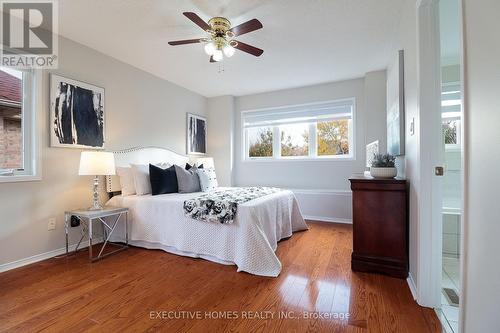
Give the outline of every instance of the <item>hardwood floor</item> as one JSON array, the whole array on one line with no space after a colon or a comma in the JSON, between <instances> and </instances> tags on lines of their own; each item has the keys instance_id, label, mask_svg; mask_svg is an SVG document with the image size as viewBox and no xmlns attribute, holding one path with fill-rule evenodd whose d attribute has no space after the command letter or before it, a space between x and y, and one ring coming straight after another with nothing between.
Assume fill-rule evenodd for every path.
<instances>
[{"instance_id":1,"label":"hardwood floor","mask_svg":"<svg viewBox=\"0 0 500 333\"><path fill-rule=\"evenodd\" d=\"M182 257L160 251L132 248L92 264L87 261L87 251L68 258L52 259L0 274L0 331L95 332L136 332L149 331L184 332L435 332L441 332L441 326L433 310L419 307L413 300L405 280L351 271L352 229L350 225L309 222L310 230L294 234L292 238L279 243L277 253L284 267L278 278L266 278L236 272L236 266L226 266L199 259ZM305 310L307 314L328 314L336 318L303 318ZM284 318L286 312L291 318ZM216 318L225 315L226 319Z\"/></svg>"}]
</instances>

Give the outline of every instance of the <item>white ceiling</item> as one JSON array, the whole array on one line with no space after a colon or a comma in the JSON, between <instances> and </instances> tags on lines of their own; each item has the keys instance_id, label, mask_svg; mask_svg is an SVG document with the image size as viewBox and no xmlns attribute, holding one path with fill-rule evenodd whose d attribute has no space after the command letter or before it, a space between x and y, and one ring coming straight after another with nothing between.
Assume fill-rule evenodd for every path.
<instances>
[{"instance_id":1,"label":"white ceiling","mask_svg":"<svg viewBox=\"0 0 500 333\"><path fill-rule=\"evenodd\" d=\"M59 30L60 34L153 74L208 97L223 95L242 95L334 81L363 76L367 72L386 68L390 59L395 58L392 53L403 0L165 0L59 0ZM167 41L203 37L204 32L181 14L185 11L193 11L206 20L213 16L222 15L230 19L234 26L253 18L259 19L263 25L263 29L238 37L241 41L264 49L264 54L258 58L239 51L231 58L224 61L222 65L209 63L201 44L170 46Z\"/></svg>"}]
</instances>

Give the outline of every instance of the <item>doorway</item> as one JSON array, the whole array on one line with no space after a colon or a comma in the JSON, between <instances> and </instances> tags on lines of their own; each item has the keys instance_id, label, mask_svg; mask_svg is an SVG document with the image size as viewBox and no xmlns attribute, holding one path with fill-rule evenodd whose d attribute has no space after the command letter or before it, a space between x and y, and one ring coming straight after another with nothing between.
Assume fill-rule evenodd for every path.
<instances>
[{"instance_id":1,"label":"doorway","mask_svg":"<svg viewBox=\"0 0 500 333\"><path fill-rule=\"evenodd\" d=\"M417 12L418 20L417 31L418 43L419 101L421 130L420 143L420 188L421 194L419 208L419 257L418 278L419 282L417 300L422 305L435 308L446 332L458 333L460 329L460 312L463 308L460 277L463 270L462 252L464 216L463 212L464 146L463 74L462 13L461 0L418 0Z\"/></svg>"},{"instance_id":2,"label":"doorway","mask_svg":"<svg viewBox=\"0 0 500 333\"><path fill-rule=\"evenodd\" d=\"M463 177L462 160L463 148L462 131L463 123L462 114L463 88L462 90L461 27L460 0L440 0L439 5L440 47L441 77L441 108L442 130L442 143L444 151L444 172L442 184L442 247L441 292L441 306L438 312L447 331L454 333L459 333L459 309L461 289L460 285L460 266L462 226L462 181Z\"/></svg>"}]
</instances>

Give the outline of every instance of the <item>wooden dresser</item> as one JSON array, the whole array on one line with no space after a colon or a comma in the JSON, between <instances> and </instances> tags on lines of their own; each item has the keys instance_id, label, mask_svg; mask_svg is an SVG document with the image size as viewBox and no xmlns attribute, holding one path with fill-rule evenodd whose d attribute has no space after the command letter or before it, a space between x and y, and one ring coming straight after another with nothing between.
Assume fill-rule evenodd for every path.
<instances>
[{"instance_id":1,"label":"wooden dresser","mask_svg":"<svg viewBox=\"0 0 500 333\"><path fill-rule=\"evenodd\" d=\"M370 272L384 274L400 278L407 278L409 266L408 259L408 191L409 187L407 181L403 179L377 179L355 175L349 179L351 183L353 216L353 250L351 260L351 268L355 271Z\"/></svg>"}]
</instances>

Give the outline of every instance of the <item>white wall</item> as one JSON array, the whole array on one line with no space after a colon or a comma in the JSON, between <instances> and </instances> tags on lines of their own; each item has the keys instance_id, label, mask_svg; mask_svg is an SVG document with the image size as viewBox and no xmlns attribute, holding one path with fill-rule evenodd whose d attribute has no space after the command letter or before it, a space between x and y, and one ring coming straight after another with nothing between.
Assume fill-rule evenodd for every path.
<instances>
[{"instance_id":1,"label":"white wall","mask_svg":"<svg viewBox=\"0 0 500 333\"><path fill-rule=\"evenodd\" d=\"M237 97L235 105L235 149L234 180L237 185L259 185L263 184L301 189L322 189L349 190L348 178L355 172L363 172L365 160L365 144L377 138L384 141L385 135L385 71L377 73L370 74L366 83L364 78L305 87ZM356 99L355 123L356 159L352 161L339 160L335 161L278 161L274 162L264 161L243 161L241 122L241 112L255 109L333 100L352 97ZM369 95L365 96L365 85L369 91ZM368 120L370 124L370 130L366 132Z\"/></svg>"},{"instance_id":2,"label":"white wall","mask_svg":"<svg viewBox=\"0 0 500 333\"><path fill-rule=\"evenodd\" d=\"M208 122L208 155L214 158L215 165L219 186L232 186L233 152L234 116L234 96L222 96L208 99L207 124Z\"/></svg>"},{"instance_id":3,"label":"white wall","mask_svg":"<svg viewBox=\"0 0 500 333\"><path fill-rule=\"evenodd\" d=\"M406 177L410 184L410 213L409 236L410 237L409 248L410 276L414 283L416 288L418 288L418 240L419 206L419 135L420 131L419 112L417 94L418 94L417 55L416 9L416 0L405 0L405 3L396 32L398 35L398 41L393 50L395 58L398 50L403 49L405 53L405 129L406 133L405 138L405 154L404 158L398 158L398 175ZM410 134L410 125L413 120L415 130L413 135Z\"/></svg>"},{"instance_id":4,"label":"white wall","mask_svg":"<svg viewBox=\"0 0 500 333\"><path fill-rule=\"evenodd\" d=\"M348 222L352 220L350 187L348 179L353 173L362 173L365 169L365 144L378 139L385 151L386 139L386 70L369 73L363 78L258 94L236 97L235 102L234 133L234 156L233 179L235 185L240 186L267 185L294 189L303 212L306 217L339 222ZM319 161L315 160L301 161L243 161L243 144L241 126L241 112L256 109L340 99L353 97L356 99L355 122L355 160Z\"/></svg>"},{"instance_id":5,"label":"white wall","mask_svg":"<svg viewBox=\"0 0 500 333\"><path fill-rule=\"evenodd\" d=\"M468 136L466 143L468 151L466 170L468 177L466 184L466 209L465 250L466 272L465 279L462 283L465 303L465 332L498 332L500 328L500 317L498 313L500 294L500 267L498 258L500 251L499 237L500 233L500 207L498 200L500 153L500 132L498 128L500 123L499 99L500 87L500 42L496 35L500 28L498 17L500 10L500 2L496 0L464 0L465 28L465 78L466 82L465 93L466 103L465 107Z\"/></svg>"},{"instance_id":6,"label":"white wall","mask_svg":"<svg viewBox=\"0 0 500 333\"><path fill-rule=\"evenodd\" d=\"M204 97L111 58L74 42L61 38L59 45L59 68L55 73L74 79L92 83L105 88L107 149L125 148L138 145L156 145L169 148L180 153L185 153L186 112L205 114L207 101ZM62 248L64 244L63 211L89 206L91 199L91 178L77 176L80 149L50 148L48 139L49 119L48 111L49 79L48 73L43 74L43 112L41 116L45 121L41 132L42 148L42 181L36 182L8 183L0 183L0 271L3 264ZM47 220L51 217L57 217L57 228L53 231L47 231ZM76 233L71 240L76 242Z\"/></svg>"}]
</instances>

